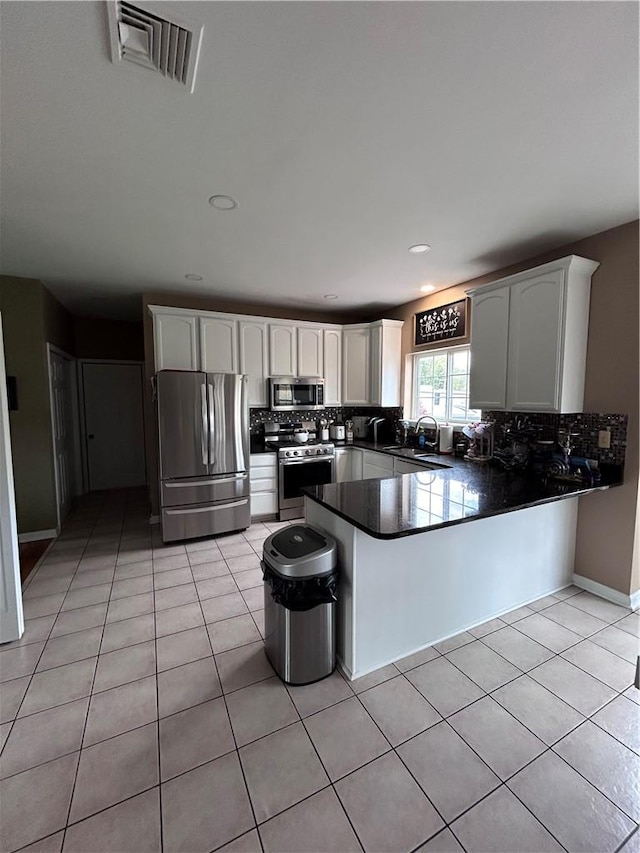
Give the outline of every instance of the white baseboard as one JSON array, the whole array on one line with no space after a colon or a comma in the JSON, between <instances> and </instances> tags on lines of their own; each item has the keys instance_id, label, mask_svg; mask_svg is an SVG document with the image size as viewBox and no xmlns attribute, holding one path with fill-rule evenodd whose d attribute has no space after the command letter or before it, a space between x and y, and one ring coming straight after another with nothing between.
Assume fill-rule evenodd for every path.
<instances>
[{"instance_id":1,"label":"white baseboard","mask_svg":"<svg viewBox=\"0 0 640 853\"><path fill-rule=\"evenodd\" d=\"M574 574L572 580L574 585L579 587L613 603L634 610L640 608L640 590L630 595L625 594L617 590L588 578Z\"/></svg>"},{"instance_id":2,"label":"white baseboard","mask_svg":"<svg viewBox=\"0 0 640 853\"><path fill-rule=\"evenodd\" d=\"M25 543L55 538L58 536L58 529L45 529L47 530L42 530L23 533L18 535L18 543Z\"/></svg>"}]
</instances>

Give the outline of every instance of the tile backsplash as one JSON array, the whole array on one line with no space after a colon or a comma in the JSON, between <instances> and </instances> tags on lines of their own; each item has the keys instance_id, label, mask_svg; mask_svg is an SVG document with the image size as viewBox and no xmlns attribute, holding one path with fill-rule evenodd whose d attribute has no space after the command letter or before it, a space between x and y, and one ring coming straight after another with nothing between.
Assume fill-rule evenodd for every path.
<instances>
[{"instance_id":1,"label":"tile backsplash","mask_svg":"<svg viewBox=\"0 0 640 853\"><path fill-rule=\"evenodd\" d=\"M483 411L483 419L496 422L495 439L500 441L502 427L514 422L517 417L528 417L530 423L542 427L541 438L556 440L559 430L569 430L579 434L572 439L573 455L597 460L602 463L624 464L626 449L628 416L623 414L596 413L542 414L515 412ZM611 430L610 449L598 448L598 432L607 429Z\"/></svg>"},{"instance_id":2,"label":"tile backsplash","mask_svg":"<svg viewBox=\"0 0 640 853\"><path fill-rule=\"evenodd\" d=\"M321 411L315 411L273 412L268 409L250 408L250 434L256 436L261 435L261 428L264 423L295 421L317 421L321 416L331 421L343 421L354 416L375 416L386 417L394 421L402 419L403 413L402 407L391 408L373 407L328 407Z\"/></svg>"}]
</instances>

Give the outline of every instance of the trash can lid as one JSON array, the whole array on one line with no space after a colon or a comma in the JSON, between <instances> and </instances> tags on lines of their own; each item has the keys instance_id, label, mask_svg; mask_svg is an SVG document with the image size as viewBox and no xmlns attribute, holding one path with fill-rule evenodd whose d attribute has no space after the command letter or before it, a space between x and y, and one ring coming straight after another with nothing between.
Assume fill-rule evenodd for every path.
<instances>
[{"instance_id":1,"label":"trash can lid","mask_svg":"<svg viewBox=\"0 0 640 853\"><path fill-rule=\"evenodd\" d=\"M263 560L277 573L288 578L303 578L326 574L334 570L337 562L337 546L335 540L322 531L307 524L293 524L269 536L265 541L263 551Z\"/></svg>"}]
</instances>

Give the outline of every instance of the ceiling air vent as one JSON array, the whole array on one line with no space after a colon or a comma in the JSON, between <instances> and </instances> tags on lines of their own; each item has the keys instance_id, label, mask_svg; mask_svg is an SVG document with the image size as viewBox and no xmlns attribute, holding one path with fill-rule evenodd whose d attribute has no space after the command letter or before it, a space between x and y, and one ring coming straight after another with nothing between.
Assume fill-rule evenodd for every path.
<instances>
[{"instance_id":1,"label":"ceiling air vent","mask_svg":"<svg viewBox=\"0 0 640 853\"><path fill-rule=\"evenodd\" d=\"M157 72L184 85L189 92L193 92L202 37L203 26L195 25L172 13L165 3L146 2L142 5L130 3L123 0L107 0L112 62L129 61Z\"/></svg>"}]
</instances>

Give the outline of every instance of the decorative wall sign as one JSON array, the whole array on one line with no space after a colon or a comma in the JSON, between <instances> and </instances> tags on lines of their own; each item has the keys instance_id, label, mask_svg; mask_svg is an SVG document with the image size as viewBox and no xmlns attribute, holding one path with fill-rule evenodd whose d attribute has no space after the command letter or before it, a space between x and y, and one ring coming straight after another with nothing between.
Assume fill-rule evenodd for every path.
<instances>
[{"instance_id":1,"label":"decorative wall sign","mask_svg":"<svg viewBox=\"0 0 640 853\"><path fill-rule=\"evenodd\" d=\"M468 299L464 299L421 312L415 314L415 346L453 340L465 337L467 333L467 321Z\"/></svg>"}]
</instances>

